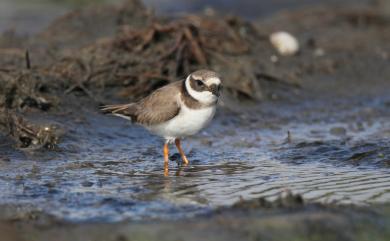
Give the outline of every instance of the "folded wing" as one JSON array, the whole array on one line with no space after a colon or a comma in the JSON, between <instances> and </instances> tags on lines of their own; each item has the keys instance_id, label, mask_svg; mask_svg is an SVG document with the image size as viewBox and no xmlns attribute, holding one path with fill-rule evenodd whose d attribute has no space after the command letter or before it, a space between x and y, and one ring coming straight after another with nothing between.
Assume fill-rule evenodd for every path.
<instances>
[{"instance_id":1,"label":"folded wing","mask_svg":"<svg viewBox=\"0 0 390 241\"><path fill-rule=\"evenodd\" d=\"M143 125L154 125L162 123L167 121L175 117L179 113L180 109L179 97L181 90L182 86L182 82L181 81L175 82L158 89L148 96L136 103L125 104L111 105L106 105L101 107L101 111L104 113L111 114L124 118Z\"/></svg>"}]
</instances>

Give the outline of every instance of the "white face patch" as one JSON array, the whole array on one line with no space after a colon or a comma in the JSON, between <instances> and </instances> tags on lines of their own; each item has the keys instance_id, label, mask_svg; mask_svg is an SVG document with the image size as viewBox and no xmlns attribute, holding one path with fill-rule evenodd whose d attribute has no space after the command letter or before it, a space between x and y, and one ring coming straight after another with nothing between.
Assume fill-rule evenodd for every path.
<instances>
[{"instance_id":1,"label":"white face patch","mask_svg":"<svg viewBox=\"0 0 390 241\"><path fill-rule=\"evenodd\" d=\"M206 79L205 84L206 82L206 85L210 86L210 85L214 84L218 85L221 84L221 80L220 79L216 77L214 77Z\"/></svg>"},{"instance_id":2,"label":"white face patch","mask_svg":"<svg viewBox=\"0 0 390 241\"><path fill-rule=\"evenodd\" d=\"M188 76L185 82L185 85L189 95L198 101L204 104L211 104L216 102L217 100L217 96L216 96L209 91L205 91L199 92L192 89L189 82L190 82L190 76ZM217 78L213 78L211 79L215 79Z\"/></svg>"}]
</instances>

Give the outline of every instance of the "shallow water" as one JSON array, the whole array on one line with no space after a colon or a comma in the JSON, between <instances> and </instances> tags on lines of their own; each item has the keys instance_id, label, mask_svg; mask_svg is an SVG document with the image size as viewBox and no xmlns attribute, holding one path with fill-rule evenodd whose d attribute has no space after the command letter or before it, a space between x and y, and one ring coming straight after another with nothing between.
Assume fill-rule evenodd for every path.
<instances>
[{"instance_id":1,"label":"shallow water","mask_svg":"<svg viewBox=\"0 0 390 241\"><path fill-rule=\"evenodd\" d=\"M296 119L289 117L287 121L280 117L262 118L259 110L259 115L222 111L207 130L194 137L184 141L184 147L192 163L185 167L178 166L176 149L171 148L170 177L164 177L160 140L138 126L132 125L121 119L89 112L82 118L63 120L69 127L59 151L52 153L8 152L10 160L0 162L0 203L28 204L60 217L74 221L98 220L115 221L126 219L138 220L153 219L174 219L207 213L214 208L233 203L241 198L268 197L271 201L288 190L301 194L309 201L363 204L390 202L390 118L379 111L380 117L374 117L352 124L346 116L357 111L359 107L336 117L327 114L328 118L316 121L306 117ZM290 111L284 110L284 116L288 116ZM319 118L321 113L311 113ZM286 138L289 130L291 138ZM384 107L379 104L377 109ZM359 108L366 110L367 106Z\"/></svg>"}]
</instances>

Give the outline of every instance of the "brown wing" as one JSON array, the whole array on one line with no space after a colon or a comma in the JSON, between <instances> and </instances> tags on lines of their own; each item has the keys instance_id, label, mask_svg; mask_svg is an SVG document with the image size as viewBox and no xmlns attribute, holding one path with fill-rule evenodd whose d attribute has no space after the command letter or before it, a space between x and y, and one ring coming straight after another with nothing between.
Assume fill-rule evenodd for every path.
<instances>
[{"instance_id":1,"label":"brown wing","mask_svg":"<svg viewBox=\"0 0 390 241\"><path fill-rule=\"evenodd\" d=\"M131 104L123 104L111 105L107 105L100 107L101 111L106 114L112 114L127 119L134 121L135 121L136 117L136 115L135 114L138 108L137 104L133 103L129 103Z\"/></svg>"},{"instance_id":2,"label":"brown wing","mask_svg":"<svg viewBox=\"0 0 390 241\"><path fill-rule=\"evenodd\" d=\"M176 96L181 93L182 81L178 81L165 86L157 90L137 103L137 110L135 113L136 118L135 121L141 124L148 125L152 125L161 123L171 119L179 113L180 109L180 105Z\"/></svg>"}]
</instances>

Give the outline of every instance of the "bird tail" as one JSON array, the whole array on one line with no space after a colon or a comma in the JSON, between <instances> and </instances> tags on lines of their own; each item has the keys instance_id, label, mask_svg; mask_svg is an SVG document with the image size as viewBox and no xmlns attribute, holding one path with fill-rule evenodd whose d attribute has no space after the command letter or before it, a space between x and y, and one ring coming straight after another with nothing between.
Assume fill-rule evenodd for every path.
<instances>
[{"instance_id":1,"label":"bird tail","mask_svg":"<svg viewBox=\"0 0 390 241\"><path fill-rule=\"evenodd\" d=\"M133 120L134 116L135 118L136 105L135 103L131 103L129 104L124 104L106 105L100 106L100 110L105 114L111 114L119 117L124 118L128 120Z\"/></svg>"}]
</instances>

